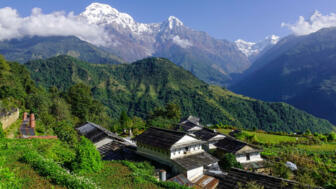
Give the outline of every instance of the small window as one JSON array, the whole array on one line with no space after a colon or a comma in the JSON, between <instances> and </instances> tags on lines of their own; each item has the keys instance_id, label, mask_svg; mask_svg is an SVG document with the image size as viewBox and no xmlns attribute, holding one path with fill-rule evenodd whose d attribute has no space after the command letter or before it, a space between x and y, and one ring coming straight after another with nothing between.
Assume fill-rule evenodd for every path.
<instances>
[{"instance_id":1,"label":"small window","mask_svg":"<svg viewBox=\"0 0 336 189\"><path fill-rule=\"evenodd\" d=\"M246 160L250 160L250 154L246 154Z\"/></svg>"}]
</instances>

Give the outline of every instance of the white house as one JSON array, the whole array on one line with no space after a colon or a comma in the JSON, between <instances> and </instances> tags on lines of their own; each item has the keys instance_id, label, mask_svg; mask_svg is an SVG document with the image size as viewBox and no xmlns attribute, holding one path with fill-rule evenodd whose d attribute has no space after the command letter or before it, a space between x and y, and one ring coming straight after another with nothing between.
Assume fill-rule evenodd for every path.
<instances>
[{"instance_id":1,"label":"white house","mask_svg":"<svg viewBox=\"0 0 336 189\"><path fill-rule=\"evenodd\" d=\"M260 153L262 150L254 146L241 141L235 139L231 137L228 136L223 139L218 141L215 145L216 145L217 149L225 153L231 153L235 155L236 157L237 162L241 163L243 167L251 167L251 164L253 164L254 168L258 168L258 163L264 162L260 155Z\"/></svg>"},{"instance_id":2,"label":"white house","mask_svg":"<svg viewBox=\"0 0 336 189\"><path fill-rule=\"evenodd\" d=\"M202 146L205 142L198 139L184 132L177 131L151 127L141 134L136 137L135 140L137 144L137 153L141 155L156 161L163 164L170 166L175 174L183 173L189 181L193 182L197 180L202 177L204 172L204 168L217 164L218 160L203 150Z\"/></svg>"},{"instance_id":3,"label":"white house","mask_svg":"<svg viewBox=\"0 0 336 189\"><path fill-rule=\"evenodd\" d=\"M200 124L200 119L197 117L192 116L188 116L188 117L182 120L181 121L176 129L177 130L186 132L191 135L197 138L198 139L206 142L207 143L203 144L203 148L206 150L215 149L216 147L217 146L213 145L226 136L222 134L208 128Z\"/></svg>"}]
</instances>

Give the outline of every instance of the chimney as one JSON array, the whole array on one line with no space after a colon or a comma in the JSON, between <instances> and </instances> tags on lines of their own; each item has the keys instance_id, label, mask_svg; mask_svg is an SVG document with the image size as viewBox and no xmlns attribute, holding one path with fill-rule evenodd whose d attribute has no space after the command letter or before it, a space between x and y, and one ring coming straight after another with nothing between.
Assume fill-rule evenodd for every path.
<instances>
[{"instance_id":1,"label":"chimney","mask_svg":"<svg viewBox=\"0 0 336 189\"><path fill-rule=\"evenodd\" d=\"M162 169L160 170L159 171L159 177L160 181L166 181L166 171Z\"/></svg>"},{"instance_id":2,"label":"chimney","mask_svg":"<svg viewBox=\"0 0 336 189\"><path fill-rule=\"evenodd\" d=\"M23 120L24 122L27 118L27 112L24 112L23 115Z\"/></svg>"},{"instance_id":3,"label":"chimney","mask_svg":"<svg viewBox=\"0 0 336 189\"><path fill-rule=\"evenodd\" d=\"M30 126L31 128L35 128L35 117L33 113L31 114L30 115Z\"/></svg>"}]
</instances>

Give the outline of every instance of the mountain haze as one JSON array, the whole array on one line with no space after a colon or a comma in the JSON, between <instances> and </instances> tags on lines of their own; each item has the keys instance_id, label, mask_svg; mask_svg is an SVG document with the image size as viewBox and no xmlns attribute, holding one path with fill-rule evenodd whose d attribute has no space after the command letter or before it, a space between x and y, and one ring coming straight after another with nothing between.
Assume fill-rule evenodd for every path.
<instances>
[{"instance_id":1,"label":"mountain haze","mask_svg":"<svg viewBox=\"0 0 336 189\"><path fill-rule=\"evenodd\" d=\"M291 104L312 114L329 120L335 124L336 120L336 80L335 76L336 68L335 54L336 50L336 28L327 28L306 36L290 36L282 40L275 46L258 59L250 69L250 73L245 78L232 88L235 92L256 98L268 101L283 101Z\"/></svg>"},{"instance_id":2,"label":"mountain haze","mask_svg":"<svg viewBox=\"0 0 336 189\"><path fill-rule=\"evenodd\" d=\"M55 86L61 90L65 90L75 83L83 83L92 87L92 91L95 97L109 108L111 116L118 117L121 111L125 110L131 115L136 115L142 117L146 117L147 113L170 102L174 102L180 106L184 116L192 114L200 116L204 123L221 123L233 125L245 128L257 128L272 131L304 131L308 129L312 131L328 132L335 128L328 121L316 118L302 111L296 109L289 105L282 103L267 103L239 95L231 92L220 87L209 85L193 76L190 72L185 70L166 59L160 58L149 58L138 61L131 64L113 65L103 65L91 64L83 62L68 56L59 56L44 60L39 60L31 61L26 64L32 75L32 77L37 83L47 87Z\"/></svg>"},{"instance_id":3,"label":"mountain haze","mask_svg":"<svg viewBox=\"0 0 336 189\"><path fill-rule=\"evenodd\" d=\"M39 59L48 58L59 55L69 55L80 59L84 61L88 61L94 63L113 64L117 64L125 62L121 58L99 48L87 42L81 40L76 37L72 36L65 37L63 36L57 36L43 37L36 36L32 37L26 37L19 39L6 40L0 42L0 54L4 55L7 60L12 61L16 61L22 63L26 62L33 59Z\"/></svg>"}]
</instances>

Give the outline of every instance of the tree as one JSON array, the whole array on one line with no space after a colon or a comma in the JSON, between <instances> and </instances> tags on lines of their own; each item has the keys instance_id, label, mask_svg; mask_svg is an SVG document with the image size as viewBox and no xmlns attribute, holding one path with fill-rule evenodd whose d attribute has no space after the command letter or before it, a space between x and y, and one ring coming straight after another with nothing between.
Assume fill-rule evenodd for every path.
<instances>
[{"instance_id":1,"label":"tree","mask_svg":"<svg viewBox=\"0 0 336 189\"><path fill-rule=\"evenodd\" d=\"M88 172L90 173L99 171L102 168L103 164L101 157L99 153L96 149L96 148L91 141L86 138L82 136L76 150L77 150L75 162L74 160L73 165L73 169L75 172L82 173Z\"/></svg>"},{"instance_id":2,"label":"tree","mask_svg":"<svg viewBox=\"0 0 336 189\"><path fill-rule=\"evenodd\" d=\"M67 100L71 105L71 109L72 113L76 116L82 121L87 121L92 103L93 100L92 95L89 86L82 84L77 84L73 86L68 90Z\"/></svg>"},{"instance_id":3,"label":"tree","mask_svg":"<svg viewBox=\"0 0 336 189\"><path fill-rule=\"evenodd\" d=\"M133 125L132 120L130 119L125 111L122 111L119 119L120 127L121 125L122 129L131 129Z\"/></svg>"},{"instance_id":4,"label":"tree","mask_svg":"<svg viewBox=\"0 0 336 189\"><path fill-rule=\"evenodd\" d=\"M0 121L0 138L5 138L5 133L2 126L2 124Z\"/></svg>"},{"instance_id":5,"label":"tree","mask_svg":"<svg viewBox=\"0 0 336 189\"><path fill-rule=\"evenodd\" d=\"M59 121L65 120L69 120L71 119L71 115L69 106L64 99L60 98L56 98L53 100L53 104L50 109L52 114L53 114L56 120Z\"/></svg>"},{"instance_id":6,"label":"tree","mask_svg":"<svg viewBox=\"0 0 336 189\"><path fill-rule=\"evenodd\" d=\"M181 112L180 107L176 104L172 103L168 103L170 104L167 104L165 108L166 110L166 116L168 119L172 119L178 121L181 119Z\"/></svg>"},{"instance_id":7,"label":"tree","mask_svg":"<svg viewBox=\"0 0 336 189\"><path fill-rule=\"evenodd\" d=\"M8 63L7 63L5 59L1 54L0 57L0 76L1 80L10 70L10 67Z\"/></svg>"},{"instance_id":8,"label":"tree","mask_svg":"<svg viewBox=\"0 0 336 189\"><path fill-rule=\"evenodd\" d=\"M335 141L336 139L336 133L334 132L330 132L332 133L328 134L328 141Z\"/></svg>"},{"instance_id":9,"label":"tree","mask_svg":"<svg viewBox=\"0 0 336 189\"><path fill-rule=\"evenodd\" d=\"M74 129L71 123L67 121L61 121L56 124L53 129L55 133L61 141L67 142L69 144L74 146L75 145L78 143L78 135L76 131Z\"/></svg>"},{"instance_id":10,"label":"tree","mask_svg":"<svg viewBox=\"0 0 336 189\"><path fill-rule=\"evenodd\" d=\"M242 168L241 164L238 162L237 161L235 155L231 153L228 153L224 154L224 155L219 162L219 166L220 164L221 169L226 170L228 170L232 168L232 167L241 168Z\"/></svg>"}]
</instances>

